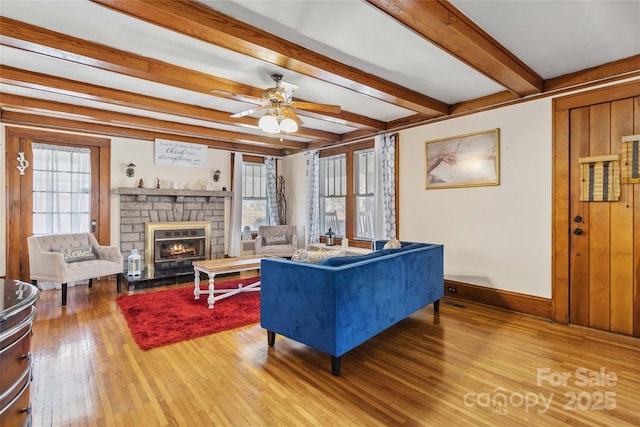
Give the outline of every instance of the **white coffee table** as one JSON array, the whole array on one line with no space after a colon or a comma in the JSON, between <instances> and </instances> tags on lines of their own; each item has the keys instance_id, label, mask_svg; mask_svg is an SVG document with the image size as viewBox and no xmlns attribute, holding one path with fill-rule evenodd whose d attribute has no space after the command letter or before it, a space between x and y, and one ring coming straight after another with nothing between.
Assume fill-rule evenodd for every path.
<instances>
[{"instance_id":1,"label":"white coffee table","mask_svg":"<svg viewBox=\"0 0 640 427\"><path fill-rule=\"evenodd\" d=\"M216 274L225 274L251 270L259 270L261 259L267 257L259 255L199 261L193 263L195 276L194 283L194 295L196 300L199 299L200 294L209 294L207 301L211 310L213 308L216 301L235 295L241 292L260 291L260 281L246 286L239 284L238 288L232 289L215 289L215 278ZM209 280L209 285L208 290L200 290L200 272L208 274Z\"/></svg>"}]
</instances>

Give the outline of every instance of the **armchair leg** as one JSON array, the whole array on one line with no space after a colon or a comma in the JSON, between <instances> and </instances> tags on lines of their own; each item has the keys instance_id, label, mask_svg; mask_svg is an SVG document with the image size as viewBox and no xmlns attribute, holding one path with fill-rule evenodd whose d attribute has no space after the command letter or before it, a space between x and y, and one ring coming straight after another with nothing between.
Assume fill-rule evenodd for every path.
<instances>
[{"instance_id":1,"label":"armchair leg","mask_svg":"<svg viewBox=\"0 0 640 427\"><path fill-rule=\"evenodd\" d=\"M36 287L37 287L37 280L32 280L32 284Z\"/></svg>"},{"instance_id":2,"label":"armchair leg","mask_svg":"<svg viewBox=\"0 0 640 427\"><path fill-rule=\"evenodd\" d=\"M91 288L93 283L93 279L91 277L88 282L88 287Z\"/></svg>"},{"instance_id":3,"label":"armchair leg","mask_svg":"<svg viewBox=\"0 0 640 427\"><path fill-rule=\"evenodd\" d=\"M122 273L118 273L116 278L117 288L117 293L121 293L122 283Z\"/></svg>"},{"instance_id":4,"label":"armchair leg","mask_svg":"<svg viewBox=\"0 0 640 427\"><path fill-rule=\"evenodd\" d=\"M62 306L66 306L67 302L67 283L62 283L62 290L61 288L62 294L62 299L61 304Z\"/></svg>"},{"instance_id":5,"label":"armchair leg","mask_svg":"<svg viewBox=\"0 0 640 427\"><path fill-rule=\"evenodd\" d=\"M275 342L275 336L276 336L275 332L269 331L267 331L268 342L268 346L274 346Z\"/></svg>"}]
</instances>

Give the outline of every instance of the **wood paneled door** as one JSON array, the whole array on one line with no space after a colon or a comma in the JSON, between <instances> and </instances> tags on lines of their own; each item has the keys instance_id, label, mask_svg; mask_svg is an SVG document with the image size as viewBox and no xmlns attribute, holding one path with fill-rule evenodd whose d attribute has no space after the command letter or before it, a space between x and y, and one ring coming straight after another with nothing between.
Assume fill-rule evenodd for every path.
<instances>
[{"instance_id":1,"label":"wood paneled door","mask_svg":"<svg viewBox=\"0 0 640 427\"><path fill-rule=\"evenodd\" d=\"M6 134L7 182L7 271L5 275L9 278L30 281L27 239L33 232L33 164L26 168L22 176L11 160L18 158L20 151L31 164L33 157L31 146L34 142L47 144L89 148L91 155L91 190L90 217L94 225L88 231L92 231L100 243L104 245L109 244L110 236L109 204L110 196L110 140L108 139L66 134L14 127L7 127Z\"/></svg>"},{"instance_id":2,"label":"wood paneled door","mask_svg":"<svg viewBox=\"0 0 640 427\"><path fill-rule=\"evenodd\" d=\"M619 200L615 201L581 201L580 192L588 177L580 169L579 158L622 154L622 136L640 134L640 81L561 98L554 102L554 155L554 318L558 321L640 337L640 184L621 184Z\"/></svg>"}]
</instances>

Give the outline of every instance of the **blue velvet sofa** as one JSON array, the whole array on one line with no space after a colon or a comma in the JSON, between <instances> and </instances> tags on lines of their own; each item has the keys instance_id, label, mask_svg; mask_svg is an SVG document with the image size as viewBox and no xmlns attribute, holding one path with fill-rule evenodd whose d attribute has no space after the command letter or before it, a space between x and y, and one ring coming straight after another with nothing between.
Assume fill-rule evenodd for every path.
<instances>
[{"instance_id":1,"label":"blue velvet sofa","mask_svg":"<svg viewBox=\"0 0 640 427\"><path fill-rule=\"evenodd\" d=\"M268 345L273 347L277 333L331 355L331 370L333 375L340 376L341 356L350 350L429 304L434 302L434 312L438 311L440 298L444 296L443 246L436 244L401 242L403 247L396 249L383 249L385 241L375 241L376 250L366 255L329 258L317 264L310 264L281 259L269 258L261 260L261 326L268 331Z\"/></svg>"}]
</instances>

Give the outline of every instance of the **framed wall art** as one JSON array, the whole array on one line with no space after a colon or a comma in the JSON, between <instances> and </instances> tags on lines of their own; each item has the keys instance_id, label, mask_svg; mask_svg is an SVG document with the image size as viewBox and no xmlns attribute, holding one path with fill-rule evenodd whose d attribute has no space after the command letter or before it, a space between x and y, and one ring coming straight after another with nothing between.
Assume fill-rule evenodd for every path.
<instances>
[{"instance_id":1,"label":"framed wall art","mask_svg":"<svg viewBox=\"0 0 640 427\"><path fill-rule=\"evenodd\" d=\"M426 160L426 189L432 189L500 185L499 160L499 128L485 131L430 141L425 142Z\"/></svg>"}]
</instances>

